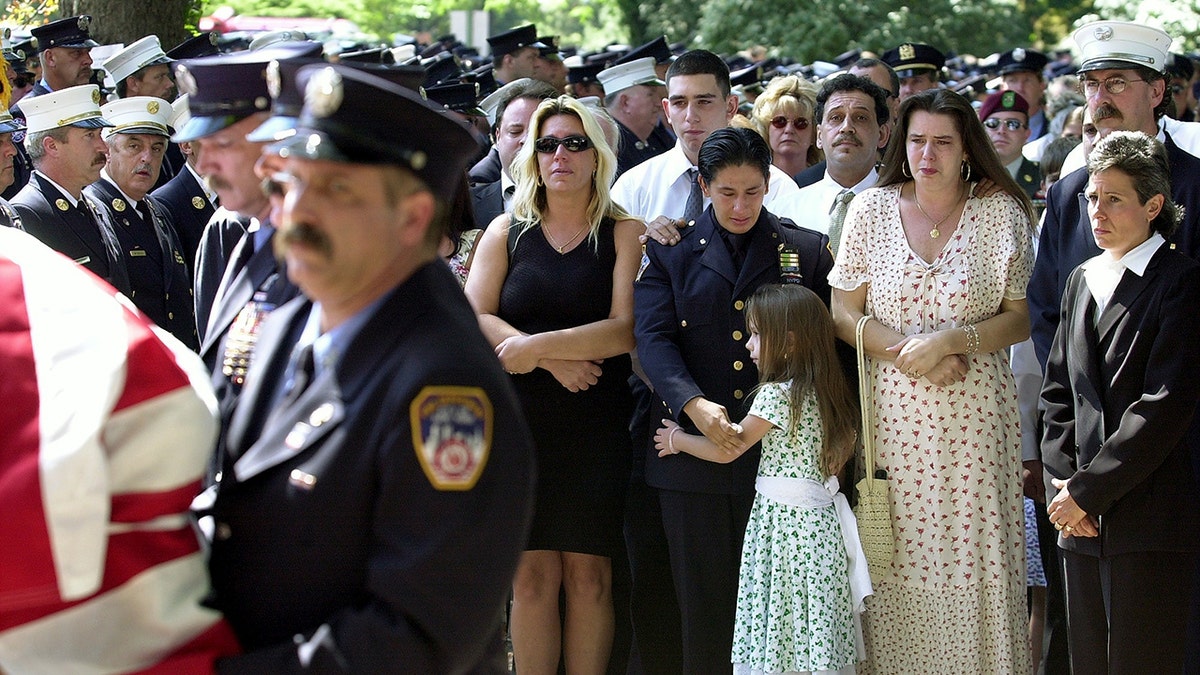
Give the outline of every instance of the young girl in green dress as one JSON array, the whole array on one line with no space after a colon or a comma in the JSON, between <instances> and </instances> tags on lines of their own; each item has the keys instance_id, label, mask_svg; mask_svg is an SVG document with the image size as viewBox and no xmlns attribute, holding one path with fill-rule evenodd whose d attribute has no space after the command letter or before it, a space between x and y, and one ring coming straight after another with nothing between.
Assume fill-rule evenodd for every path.
<instances>
[{"instance_id":1,"label":"young girl in green dress","mask_svg":"<svg viewBox=\"0 0 1200 675\"><path fill-rule=\"evenodd\" d=\"M852 673L863 652L858 616L870 584L850 508L838 490L837 474L854 453L858 409L834 351L834 327L827 307L813 292L799 285L769 285L758 288L747 304L748 349L761 377L749 414L737 425L742 443L736 451L725 451L701 436L687 434L673 421L665 420L655 436L660 457L684 452L709 461L728 463L761 440L762 448L755 498L743 544L732 660L735 673Z\"/></svg>"}]
</instances>

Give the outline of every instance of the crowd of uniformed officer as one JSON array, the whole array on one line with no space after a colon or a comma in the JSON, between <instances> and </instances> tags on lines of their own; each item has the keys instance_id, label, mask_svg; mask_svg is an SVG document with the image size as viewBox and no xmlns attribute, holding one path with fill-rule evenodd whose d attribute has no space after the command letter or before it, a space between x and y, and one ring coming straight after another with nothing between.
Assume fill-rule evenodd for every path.
<instances>
[{"instance_id":1,"label":"crowd of uniformed officer","mask_svg":"<svg viewBox=\"0 0 1200 675\"><path fill-rule=\"evenodd\" d=\"M532 470L528 437L511 391L431 242L452 229L445 214L499 213L510 208L508 164L501 127L516 129L518 145L534 106L509 106L514 100L570 93L609 111L623 171L677 146L661 105L666 67L686 48L659 38L632 50L616 45L590 55L564 48L529 24L489 37L490 60L448 35L426 45L363 48L333 56L295 30L263 35L241 53L219 54L217 35L203 34L165 52L154 35L132 42L99 65L112 81L111 92L93 83L91 18L79 15L38 26L27 42L5 46L11 114L0 111L1 185L0 215L123 291L141 311L203 357L218 395L224 429L197 512L213 551L214 605L226 612L248 654L222 662L228 671L312 669L433 671L500 668L502 604L528 520ZM952 87L979 100L990 129L1020 133L1022 153L1008 151L1007 164L1040 196L1037 162L1054 136L1087 133L1068 124L1070 109L1085 104L1069 82L1076 67L1069 56L1016 48L983 60L947 56L934 46L907 42L883 53L884 89L893 101L930 87ZM863 62L858 50L807 66L748 52L726 58L735 92L747 106L771 77L789 73L818 80ZM1196 115L1195 70L1188 56L1174 55L1168 67L1174 100L1167 114L1187 122ZM373 247L388 249L398 241L383 278L358 279ZM800 188L824 178L825 163L795 177ZM365 201L391 211L347 221ZM344 240L347 231L368 241L365 249ZM1066 655L1054 642L1048 668ZM469 179L475 204L464 204Z\"/></svg>"}]
</instances>

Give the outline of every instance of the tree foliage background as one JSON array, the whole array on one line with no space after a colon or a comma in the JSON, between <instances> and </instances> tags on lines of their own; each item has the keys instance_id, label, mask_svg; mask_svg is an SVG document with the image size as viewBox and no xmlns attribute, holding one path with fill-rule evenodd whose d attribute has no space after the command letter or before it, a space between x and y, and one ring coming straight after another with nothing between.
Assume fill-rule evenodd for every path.
<instances>
[{"instance_id":1,"label":"tree foliage background","mask_svg":"<svg viewBox=\"0 0 1200 675\"><path fill-rule=\"evenodd\" d=\"M1099 18L1126 19L1160 26L1176 37L1175 52L1200 50L1200 0L1144 0L1138 3L1112 0L877 0L871 3L832 0L2 0L6 25L29 25L83 11L97 17L97 31L103 40L128 42L148 33L158 33L166 45L175 44L196 25L198 18L226 5L245 15L347 18L355 22L373 39L391 43L397 36L449 32L451 10L484 10L489 13L492 33L533 21L544 35L560 35L560 43L594 50L613 43L638 44L664 34L672 41L728 53L761 44L772 54L806 62L831 58L853 47L878 52L905 41L924 41L958 52L983 56L1019 45L1051 48L1070 45L1070 32L1081 23Z\"/></svg>"}]
</instances>

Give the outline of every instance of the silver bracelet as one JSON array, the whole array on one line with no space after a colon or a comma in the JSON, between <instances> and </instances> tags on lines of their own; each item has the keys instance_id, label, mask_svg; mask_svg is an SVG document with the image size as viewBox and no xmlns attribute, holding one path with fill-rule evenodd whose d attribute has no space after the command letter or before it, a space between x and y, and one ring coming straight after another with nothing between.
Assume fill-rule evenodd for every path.
<instances>
[{"instance_id":1,"label":"silver bracelet","mask_svg":"<svg viewBox=\"0 0 1200 675\"><path fill-rule=\"evenodd\" d=\"M967 324L963 328L966 338L966 355L971 355L977 353L980 348L980 339L975 325L971 324Z\"/></svg>"}]
</instances>

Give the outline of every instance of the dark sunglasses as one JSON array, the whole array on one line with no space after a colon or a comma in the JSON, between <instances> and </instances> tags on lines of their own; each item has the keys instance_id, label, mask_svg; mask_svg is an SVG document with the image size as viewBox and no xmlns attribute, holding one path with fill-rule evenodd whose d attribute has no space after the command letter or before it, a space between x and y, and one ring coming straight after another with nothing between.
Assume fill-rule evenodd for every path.
<instances>
[{"instance_id":1,"label":"dark sunglasses","mask_svg":"<svg viewBox=\"0 0 1200 675\"><path fill-rule=\"evenodd\" d=\"M1026 125L1018 120L1010 119L1003 120L995 118L991 118L984 121L984 125L988 128L993 130L997 129L1002 125L1010 131L1016 131L1024 127Z\"/></svg>"},{"instance_id":2,"label":"dark sunglasses","mask_svg":"<svg viewBox=\"0 0 1200 675\"><path fill-rule=\"evenodd\" d=\"M802 117L800 117L790 121L792 125L797 131L803 131L809 127L809 119ZM783 129L788 126L789 120L783 116L777 116L770 120L771 125L777 129Z\"/></svg>"},{"instance_id":3,"label":"dark sunglasses","mask_svg":"<svg viewBox=\"0 0 1200 675\"><path fill-rule=\"evenodd\" d=\"M534 144L534 148L538 153L549 154L555 153L560 145L564 146L568 151L575 153L585 151L593 147L591 140L585 136L577 135L573 135L565 138L561 138L546 136L537 139Z\"/></svg>"}]
</instances>

